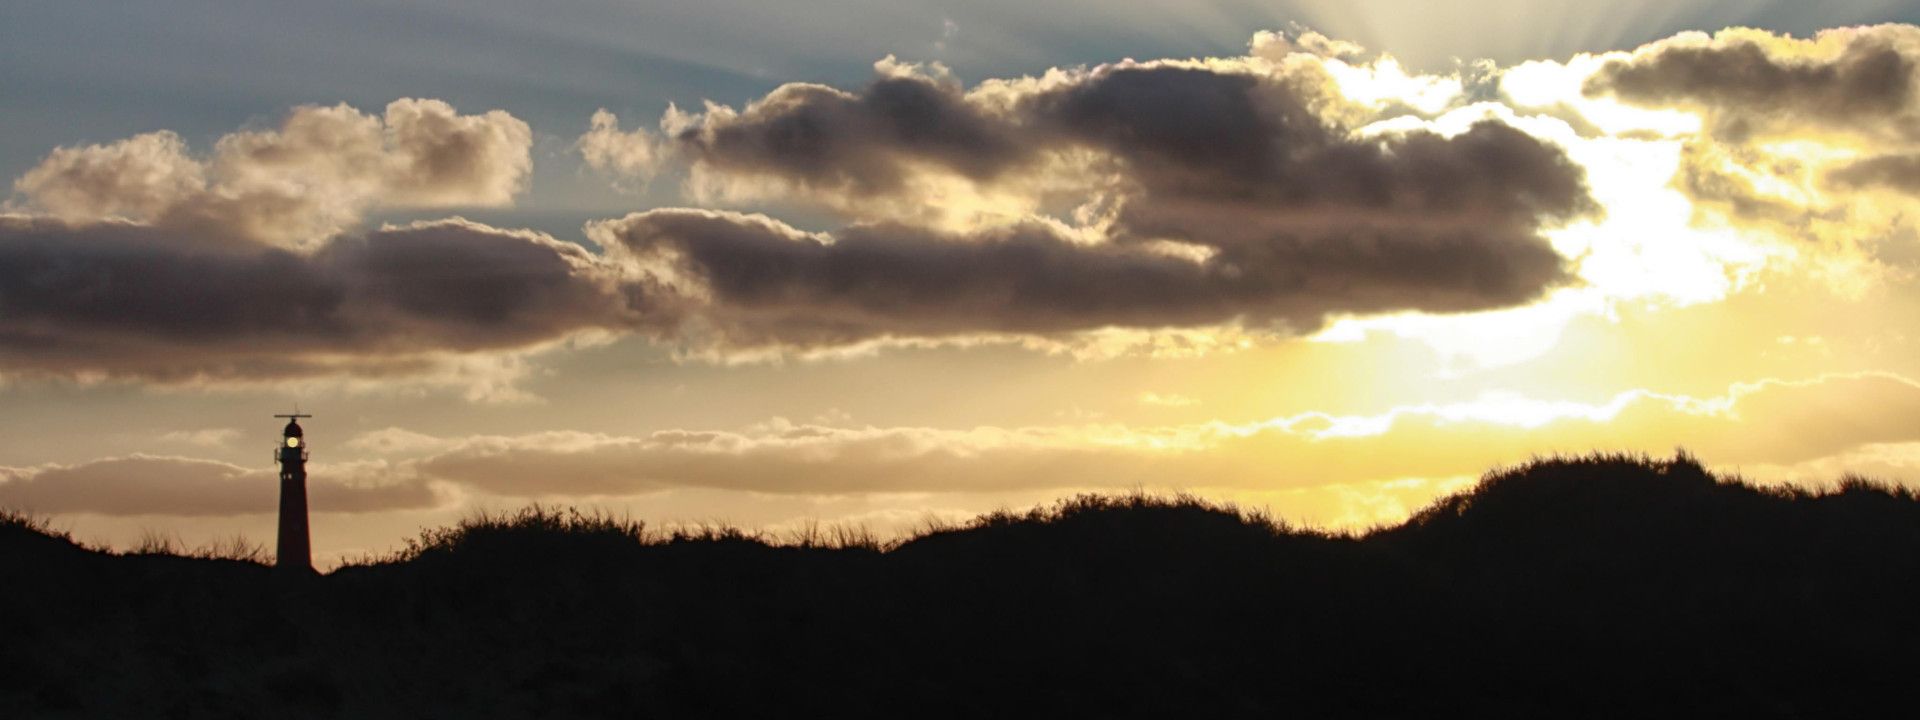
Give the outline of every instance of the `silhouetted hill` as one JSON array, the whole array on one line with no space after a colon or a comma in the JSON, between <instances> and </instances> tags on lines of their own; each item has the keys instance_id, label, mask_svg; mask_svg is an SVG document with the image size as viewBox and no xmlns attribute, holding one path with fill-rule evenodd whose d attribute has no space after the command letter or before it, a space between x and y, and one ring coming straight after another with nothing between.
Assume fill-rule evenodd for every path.
<instances>
[{"instance_id":1,"label":"silhouetted hill","mask_svg":"<svg viewBox=\"0 0 1920 720\"><path fill-rule=\"evenodd\" d=\"M1714 477L1686 456L1667 461L1598 456L1546 461L1488 475L1474 490L1438 502L1402 525L1351 538L1291 528L1255 515L1187 498L1081 497L1023 514L999 513L893 544L831 533L782 546L730 529L662 536L616 519L536 508L428 532L394 557L316 577L283 578L255 562L95 552L15 516L1 522L0 705L30 717L1436 717L1863 717L1911 712L1910 663L1920 634L1920 502L1912 493L1853 479L1828 492L1761 489Z\"/></svg>"}]
</instances>

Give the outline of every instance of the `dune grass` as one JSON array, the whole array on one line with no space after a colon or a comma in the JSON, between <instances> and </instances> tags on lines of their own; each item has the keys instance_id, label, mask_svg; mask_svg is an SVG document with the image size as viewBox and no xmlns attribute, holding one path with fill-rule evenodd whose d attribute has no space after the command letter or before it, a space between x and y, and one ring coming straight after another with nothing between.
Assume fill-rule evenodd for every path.
<instances>
[{"instance_id":1,"label":"dune grass","mask_svg":"<svg viewBox=\"0 0 1920 720\"><path fill-rule=\"evenodd\" d=\"M449 527L427 529L400 550L320 576L287 576L246 567L263 553L242 537L183 552L241 562L184 561L164 554L87 552L40 515L0 511L0 567L22 577L0 599L0 704L31 717L986 717L1867 717L1911 700L1909 670L1895 661L1920 641L1920 500L1907 488L1847 476L1823 487L1770 487L1708 472L1690 456L1593 455L1545 458L1491 471L1475 486L1437 501L1402 524L1352 534L1297 527L1264 513L1190 495L1086 494L955 523L931 522L897 540L858 527L806 524L775 534L713 523L661 527L607 512L541 505L472 515ZM181 554L179 540L157 534L139 550Z\"/></svg>"}]
</instances>

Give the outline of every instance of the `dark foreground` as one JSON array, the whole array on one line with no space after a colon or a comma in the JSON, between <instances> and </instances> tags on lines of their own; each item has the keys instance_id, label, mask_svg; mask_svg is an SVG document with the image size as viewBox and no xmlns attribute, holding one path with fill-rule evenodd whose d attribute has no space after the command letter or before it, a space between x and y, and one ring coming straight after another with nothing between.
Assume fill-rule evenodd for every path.
<instances>
[{"instance_id":1,"label":"dark foreground","mask_svg":"<svg viewBox=\"0 0 1920 720\"><path fill-rule=\"evenodd\" d=\"M1354 540L1295 531L1191 501L1085 498L1030 515L992 516L891 547L776 547L728 533L644 541L622 523L538 511L435 532L394 560L291 582L252 562L96 553L14 521L0 526L0 708L5 717L420 717L1198 717L1865 717L1909 714L1920 635L1920 501L1911 495L1853 482L1827 494L1765 491L1714 479L1692 462L1599 458L1544 462L1487 478L1475 491L1437 504L1406 524Z\"/></svg>"}]
</instances>

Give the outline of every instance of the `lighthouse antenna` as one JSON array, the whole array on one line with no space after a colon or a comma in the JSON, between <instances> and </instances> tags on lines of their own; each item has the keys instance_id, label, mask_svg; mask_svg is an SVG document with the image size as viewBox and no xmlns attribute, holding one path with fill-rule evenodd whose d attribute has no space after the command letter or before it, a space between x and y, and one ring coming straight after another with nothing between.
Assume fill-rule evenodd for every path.
<instances>
[{"instance_id":1,"label":"lighthouse antenna","mask_svg":"<svg viewBox=\"0 0 1920 720\"><path fill-rule=\"evenodd\" d=\"M302 418L309 418L314 417L310 414L305 414L300 412L299 405L296 401L294 412L290 414L277 414L273 417L280 418L288 418L292 420L296 420Z\"/></svg>"}]
</instances>

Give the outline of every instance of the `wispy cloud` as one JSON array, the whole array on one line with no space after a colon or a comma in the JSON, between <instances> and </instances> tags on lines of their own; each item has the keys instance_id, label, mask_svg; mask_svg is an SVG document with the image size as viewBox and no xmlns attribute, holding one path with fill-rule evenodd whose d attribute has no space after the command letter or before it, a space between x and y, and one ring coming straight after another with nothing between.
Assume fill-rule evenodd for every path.
<instances>
[{"instance_id":1,"label":"wispy cloud","mask_svg":"<svg viewBox=\"0 0 1920 720\"><path fill-rule=\"evenodd\" d=\"M208 428L192 431L173 431L162 434L159 438L160 442L191 445L206 448L217 448L226 447L241 434L240 430L233 428Z\"/></svg>"}]
</instances>

